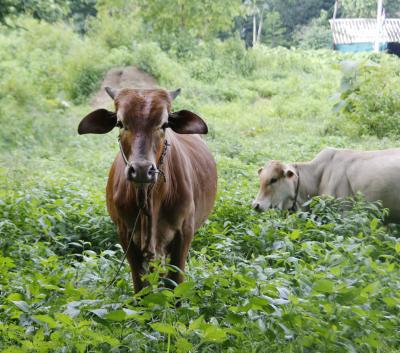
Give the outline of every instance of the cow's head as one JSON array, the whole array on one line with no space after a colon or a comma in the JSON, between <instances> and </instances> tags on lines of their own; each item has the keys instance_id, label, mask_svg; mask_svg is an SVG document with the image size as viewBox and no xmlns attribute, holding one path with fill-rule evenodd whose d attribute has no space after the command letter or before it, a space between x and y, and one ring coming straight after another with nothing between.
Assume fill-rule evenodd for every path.
<instances>
[{"instance_id":1,"label":"cow's head","mask_svg":"<svg viewBox=\"0 0 400 353\"><path fill-rule=\"evenodd\" d=\"M286 209L290 209L296 196L296 188L298 180L298 176L295 169L292 166L286 165L279 161L271 161L262 168L260 168L258 172L260 181L260 186L258 194L252 205L255 210L260 211L264 211L270 208Z\"/></svg>"},{"instance_id":2,"label":"cow's head","mask_svg":"<svg viewBox=\"0 0 400 353\"><path fill-rule=\"evenodd\" d=\"M92 112L82 119L78 128L78 134L85 134L89 133L102 134L107 133L116 127L119 127L121 145L128 162L125 169L125 174L128 180L140 185L156 183L158 172L157 165L163 150L166 129L170 128L175 132L181 134L207 134L208 128L204 121L197 115L187 110L171 112L171 101L180 93L180 89L170 92L159 89L144 90L130 89L117 90L107 87L106 91L115 102L115 112L111 112L105 109L99 109Z\"/></svg>"}]
</instances>

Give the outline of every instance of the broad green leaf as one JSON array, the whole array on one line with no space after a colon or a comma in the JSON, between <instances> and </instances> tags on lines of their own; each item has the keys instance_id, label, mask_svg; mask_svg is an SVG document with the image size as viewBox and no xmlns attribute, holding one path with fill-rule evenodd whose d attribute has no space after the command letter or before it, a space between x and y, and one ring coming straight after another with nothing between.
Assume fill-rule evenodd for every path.
<instances>
[{"instance_id":1,"label":"broad green leaf","mask_svg":"<svg viewBox=\"0 0 400 353\"><path fill-rule=\"evenodd\" d=\"M33 315L32 317L37 320L48 325L51 328L55 328L57 325L56 321L51 317L47 315Z\"/></svg>"},{"instance_id":2,"label":"broad green leaf","mask_svg":"<svg viewBox=\"0 0 400 353\"><path fill-rule=\"evenodd\" d=\"M376 230L379 223L379 220L376 218L374 218L370 223L371 230L374 230L372 231Z\"/></svg>"},{"instance_id":3,"label":"broad green leaf","mask_svg":"<svg viewBox=\"0 0 400 353\"><path fill-rule=\"evenodd\" d=\"M371 283L362 289L361 293L364 294L375 294L381 287L379 282L377 281L372 283Z\"/></svg>"},{"instance_id":4,"label":"broad green leaf","mask_svg":"<svg viewBox=\"0 0 400 353\"><path fill-rule=\"evenodd\" d=\"M15 301L20 301L24 298L23 297L20 293L10 293L7 297L8 300L12 302Z\"/></svg>"},{"instance_id":5,"label":"broad green leaf","mask_svg":"<svg viewBox=\"0 0 400 353\"><path fill-rule=\"evenodd\" d=\"M142 305L157 304L161 306L165 306L169 301L170 296L168 291L161 291L163 292L153 293L152 293L143 298L142 303L144 304Z\"/></svg>"},{"instance_id":6,"label":"broad green leaf","mask_svg":"<svg viewBox=\"0 0 400 353\"><path fill-rule=\"evenodd\" d=\"M175 344L177 351L177 353L188 353L193 347L192 343L191 343L185 338L182 337L178 338Z\"/></svg>"},{"instance_id":7,"label":"broad green leaf","mask_svg":"<svg viewBox=\"0 0 400 353\"><path fill-rule=\"evenodd\" d=\"M201 335L202 341L207 342L220 343L224 342L227 338L227 334L226 334L225 330L215 326L209 326Z\"/></svg>"},{"instance_id":8,"label":"broad green leaf","mask_svg":"<svg viewBox=\"0 0 400 353\"><path fill-rule=\"evenodd\" d=\"M75 344L78 349L79 353L84 353L86 352L86 348L88 344L89 343L80 342L76 342Z\"/></svg>"},{"instance_id":9,"label":"broad green leaf","mask_svg":"<svg viewBox=\"0 0 400 353\"><path fill-rule=\"evenodd\" d=\"M384 297L382 300L386 303L388 307L393 307L397 305L400 301L399 299L391 297Z\"/></svg>"},{"instance_id":10,"label":"broad green leaf","mask_svg":"<svg viewBox=\"0 0 400 353\"><path fill-rule=\"evenodd\" d=\"M121 310L116 310L108 313L103 316L104 319L112 321L123 321L126 319L126 315L125 311Z\"/></svg>"},{"instance_id":11,"label":"broad green leaf","mask_svg":"<svg viewBox=\"0 0 400 353\"><path fill-rule=\"evenodd\" d=\"M325 293L330 294L328 293L333 293L334 283L331 281L326 279L323 279L316 281L313 288L316 291L321 293Z\"/></svg>"},{"instance_id":12,"label":"broad green leaf","mask_svg":"<svg viewBox=\"0 0 400 353\"><path fill-rule=\"evenodd\" d=\"M195 283L193 282L182 282L176 287L175 287L174 291L175 295L182 298L189 298L193 295L195 286Z\"/></svg>"},{"instance_id":13,"label":"broad green leaf","mask_svg":"<svg viewBox=\"0 0 400 353\"><path fill-rule=\"evenodd\" d=\"M300 236L300 230L298 229L294 229L296 230L293 230L291 234L290 233L289 237L291 240L295 240L299 238Z\"/></svg>"},{"instance_id":14,"label":"broad green leaf","mask_svg":"<svg viewBox=\"0 0 400 353\"><path fill-rule=\"evenodd\" d=\"M69 326L73 324L73 321L69 316L62 313L55 313L54 316L56 320L64 325Z\"/></svg>"},{"instance_id":15,"label":"broad green leaf","mask_svg":"<svg viewBox=\"0 0 400 353\"><path fill-rule=\"evenodd\" d=\"M201 328L205 323L203 316L201 316L199 317L190 323L189 327L189 331L193 331Z\"/></svg>"},{"instance_id":16,"label":"broad green leaf","mask_svg":"<svg viewBox=\"0 0 400 353\"><path fill-rule=\"evenodd\" d=\"M160 322L158 323L154 323L150 325L153 329L157 331L162 333L174 335L176 334L176 330L175 329L172 325L166 323L162 323Z\"/></svg>"},{"instance_id":17,"label":"broad green leaf","mask_svg":"<svg viewBox=\"0 0 400 353\"><path fill-rule=\"evenodd\" d=\"M139 322L143 323L148 320L151 319L152 315L150 312L139 312L132 310L124 308L123 310L126 314L126 319L134 319Z\"/></svg>"}]
</instances>

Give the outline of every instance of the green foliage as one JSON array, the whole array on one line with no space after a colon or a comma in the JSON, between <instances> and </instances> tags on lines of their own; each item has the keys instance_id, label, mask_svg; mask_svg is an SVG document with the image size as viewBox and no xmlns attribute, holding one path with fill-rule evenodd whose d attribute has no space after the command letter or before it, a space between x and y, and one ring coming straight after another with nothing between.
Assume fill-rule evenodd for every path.
<instances>
[{"instance_id":1,"label":"green foliage","mask_svg":"<svg viewBox=\"0 0 400 353\"><path fill-rule=\"evenodd\" d=\"M97 4L98 15L89 22L89 31L88 35L101 46L110 49L123 47L132 48L133 42L138 38L142 22L141 18L137 15L138 9L136 3L131 1L98 1Z\"/></svg>"},{"instance_id":2,"label":"green foliage","mask_svg":"<svg viewBox=\"0 0 400 353\"><path fill-rule=\"evenodd\" d=\"M321 10L330 11L334 4L334 0L307 0L303 1L287 0L269 0L272 1L274 10L278 11L281 15L284 26L287 28L287 33L289 35L295 31L297 27L309 23L312 18L318 18L320 14Z\"/></svg>"},{"instance_id":3,"label":"green foliage","mask_svg":"<svg viewBox=\"0 0 400 353\"><path fill-rule=\"evenodd\" d=\"M291 214L274 210L259 215L252 211L250 205L257 189L256 170L269 159L296 161L312 158L323 146L366 148L382 148L395 145L397 140L363 136L353 139L339 129L323 134L322 127L332 120L332 96L339 86L342 74L336 67L344 58L361 59L328 51L310 51L260 46L247 50L239 39L202 42L186 51L172 46L166 51L156 42L142 40L140 31L112 39L107 31L118 27L120 5L131 2L117 1L109 19L101 18L105 28L93 26L88 36L83 39L65 25L40 23L20 18L20 24L29 30L3 30L0 36L0 120L2 127L0 134L0 351L7 352L310 352L398 351L400 255L399 229L381 223L385 213L378 204L357 200L312 199L308 211ZM154 75L161 86L170 89L182 86L183 92L174 103L174 109L193 109L206 119L210 132L206 139L218 163L219 191L214 211L195 237L188 261L184 282L172 290L164 288L162 275L172 268L167 264L154 263L146 279L150 286L133 296L130 271L126 263L115 284L109 286L123 255L105 207L104 192L108 169L118 151L116 134L97 136L78 136L76 130L79 120L92 109L85 104L103 72L110 67L134 64ZM395 59L382 59L379 64L382 72L393 69ZM134 43L128 38L138 32Z\"/></svg>"},{"instance_id":4,"label":"green foliage","mask_svg":"<svg viewBox=\"0 0 400 353\"><path fill-rule=\"evenodd\" d=\"M233 25L232 19L240 13L241 0L222 0L218 1L208 0L204 1L194 0L189 1L173 0L168 1L158 0L150 1L139 0L140 14L148 25L149 31L158 33L165 37L177 35L181 33L188 33L195 38L207 39L222 31L229 31Z\"/></svg>"},{"instance_id":5,"label":"green foliage","mask_svg":"<svg viewBox=\"0 0 400 353\"><path fill-rule=\"evenodd\" d=\"M272 11L267 13L264 23L264 33L263 42L268 45L274 47L280 45L284 43L284 37L285 29L282 23L280 13L276 11Z\"/></svg>"},{"instance_id":6,"label":"green foliage","mask_svg":"<svg viewBox=\"0 0 400 353\"><path fill-rule=\"evenodd\" d=\"M375 135L379 137L390 136L396 137L400 136L400 86L399 82L400 74L398 58L372 55L369 59L360 62L350 61L346 61L342 63L342 69L343 75L339 102L335 105L335 110L340 111L344 118L356 126L360 135L365 134Z\"/></svg>"},{"instance_id":7,"label":"green foliage","mask_svg":"<svg viewBox=\"0 0 400 353\"><path fill-rule=\"evenodd\" d=\"M341 12L345 17L353 17L370 18L368 17L376 18L377 8L377 0L343 0L340 2ZM383 2L387 16L395 17L396 12L399 10L399 4L397 0L387 0Z\"/></svg>"},{"instance_id":8,"label":"green foliage","mask_svg":"<svg viewBox=\"0 0 400 353\"><path fill-rule=\"evenodd\" d=\"M243 5L247 11L243 21L244 23L242 30L244 33L243 37L249 47L252 45L253 20L254 13L258 17L262 17L264 21L265 42L274 46L282 46L289 47L296 43L296 33L300 27L305 26L314 18L318 18L321 11L331 11L334 4L334 0L305 0L301 1L287 0L246 0Z\"/></svg>"},{"instance_id":9,"label":"green foliage","mask_svg":"<svg viewBox=\"0 0 400 353\"><path fill-rule=\"evenodd\" d=\"M76 27L76 29L82 33L85 31L85 25L86 19L90 16L95 16L96 14L95 6L96 0L23 0L0 0L0 23L10 24L10 17L13 20L18 15L24 14L29 15L36 19L51 22L55 22L59 20L71 20Z\"/></svg>"},{"instance_id":10,"label":"green foliage","mask_svg":"<svg viewBox=\"0 0 400 353\"><path fill-rule=\"evenodd\" d=\"M329 24L326 11L321 11L320 17L312 19L309 24L299 27L297 31L294 34L294 41L296 45L300 48L309 49L313 49L332 48L332 33Z\"/></svg>"}]
</instances>

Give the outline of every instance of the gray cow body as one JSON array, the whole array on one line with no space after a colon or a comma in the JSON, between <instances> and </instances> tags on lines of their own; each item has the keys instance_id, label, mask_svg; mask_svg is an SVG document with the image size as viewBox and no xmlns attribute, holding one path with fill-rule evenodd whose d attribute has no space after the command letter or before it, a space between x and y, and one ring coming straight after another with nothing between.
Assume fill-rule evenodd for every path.
<instances>
[{"instance_id":1,"label":"gray cow body","mask_svg":"<svg viewBox=\"0 0 400 353\"><path fill-rule=\"evenodd\" d=\"M310 162L286 164L276 161L272 161L264 167L260 173L261 184L259 193L255 202L260 206L261 210L271 207L277 207L282 209L289 208L295 197L295 190L299 180L297 202L299 208L308 198L319 195L330 195L334 197L342 197L353 196L360 192L370 201L382 201L384 207L390 210L388 221L400 222L400 149L392 149L376 151L358 151L346 149L325 148ZM267 184L272 177L278 178L277 182ZM287 176L287 170L292 171Z\"/></svg>"}]
</instances>

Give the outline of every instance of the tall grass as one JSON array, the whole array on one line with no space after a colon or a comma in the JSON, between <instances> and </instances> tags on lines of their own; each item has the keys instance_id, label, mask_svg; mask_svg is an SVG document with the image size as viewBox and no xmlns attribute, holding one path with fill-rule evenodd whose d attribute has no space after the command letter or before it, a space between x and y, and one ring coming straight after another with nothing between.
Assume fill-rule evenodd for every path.
<instances>
[{"instance_id":1,"label":"tall grass","mask_svg":"<svg viewBox=\"0 0 400 353\"><path fill-rule=\"evenodd\" d=\"M342 125L331 125L337 115L332 109L342 76L339 64L342 59L362 59L325 51L271 49L260 46L247 51L238 40L201 44L186 51L163 51L156 42L143 41L134 28L131 36L116 39L107 26L114 28L112 22L95 28L83 39L63 24L50 25L22 18L19 30L2 28L0 36L0 140L1 150L0 181L0 348L5 352L284 352L314 352L397 351L399 347L398 330L400 325L399 268L400 245L396 228L382 225L383 212L378 204L347 200L315 199L309 212L290 215L273 211L261 215L251 212L250 203L257 190L256 170L269 159L294 161L312 158L325 145L371 149L398 146L397 139L348 134ZM105 209L104 192L108 169L118 150L114 131L106 136L76 136L78 121L91 109L87 104L108 67L135 65L153 75L162 87L170 89L180 87L184 90L175 103L175 109L192 109L204 117L211 129L206 139L218 163L219 189L215 210L196 236L189 258L185 283L171 291L158 288L159 274L166 269L155 263L156 270L148 276L149 290L133 297L129 270L126 265L115 286L107 287L118 266L122 253ZM342 213L344 204L349 211Z\"/></svg>"}]
</instances>

